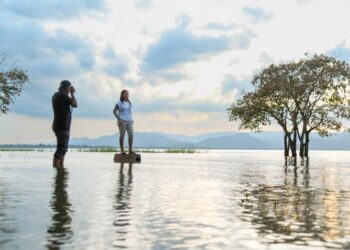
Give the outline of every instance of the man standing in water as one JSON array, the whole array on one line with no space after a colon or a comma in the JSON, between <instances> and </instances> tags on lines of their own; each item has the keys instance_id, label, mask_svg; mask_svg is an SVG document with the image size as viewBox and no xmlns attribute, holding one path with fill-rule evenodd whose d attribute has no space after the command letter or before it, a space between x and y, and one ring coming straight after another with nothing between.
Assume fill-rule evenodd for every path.
<instances>
[{"instance_id":1,"label":"man standing in water","mask_svg":"<svg viewBox=\"0 0 350 250\"><path fill-rule=\"evenodd\" d=\"M77 106L77 101L74 95L75 89L68 80L63 80L60 84L59 91L54 94L52 98L52 105L54 114L54 118L52 128L56 136L57 141L56 150L54 154L53 161L53 167L64 167L64 158L68 148L69 139L70 135L70 129L72 116L71 115L72 112L71 107L76 108Z\"/></svg>"}]
</instances>

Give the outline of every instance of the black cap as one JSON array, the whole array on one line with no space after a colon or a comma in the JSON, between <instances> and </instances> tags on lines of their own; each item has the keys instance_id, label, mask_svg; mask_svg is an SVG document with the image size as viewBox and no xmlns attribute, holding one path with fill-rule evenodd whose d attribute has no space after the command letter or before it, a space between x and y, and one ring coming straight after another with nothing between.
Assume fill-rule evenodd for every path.
<instances>
[{"instance_id":1,"label":"black cap","mask_svg":"<svg viewBox=\"0 0 350 250\"><path fill-rule=\"evenodd\" d=\"M67 80L62 80L60 83L59 91L60 90L61 91L66 88L70 86L71 86L71 82Z\"/></svg>"}]
</instances>

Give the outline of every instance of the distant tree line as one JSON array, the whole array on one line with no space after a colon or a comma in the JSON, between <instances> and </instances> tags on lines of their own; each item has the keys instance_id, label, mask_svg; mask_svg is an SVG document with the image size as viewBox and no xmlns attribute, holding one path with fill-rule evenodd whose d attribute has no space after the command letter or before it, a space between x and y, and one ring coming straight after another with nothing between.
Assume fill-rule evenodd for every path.
<instances>
[{"instance_id":1,"label":"distant tree line","mask_svg":"<svg viewBox=\"0 0 350 250\"><path fill-rule=\"evenodd\" d=\"M255 131L260 131L266 126L273 124L278 124L284 132L284 155L287 159L290 155L294 158L297 158L297 145L299 145L299 156L309 158L309 153L310 133L315 131L321 136L329 136L331 132L344 130L343 121L350 118L350 67L346 62L338 60L332 57L320 54L322 55L307 56L299 60L277 64L272 64L255 75L252 80L253 91L243 93L243 96L231 106L228 110L230 121L239 121L239 128Z\"/></svg>"}]
</instances>

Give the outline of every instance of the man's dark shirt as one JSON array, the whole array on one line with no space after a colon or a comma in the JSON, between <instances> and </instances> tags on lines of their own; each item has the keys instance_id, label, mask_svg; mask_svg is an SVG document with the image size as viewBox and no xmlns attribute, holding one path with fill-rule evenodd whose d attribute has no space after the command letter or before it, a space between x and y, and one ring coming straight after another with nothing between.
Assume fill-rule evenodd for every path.
<instances>
[{"instance_id":1,"label":"man's dark shirt","mask_svg":"<svg viewBox=\"0 0 350 250\"><path fill-rule=\"evenodd\" d=\"M63 92L58 92L53 95L52 100L52 104L54 115L53 125L52 127L54 132L61 131L70 131L71 121L71 106L73 102L73 101L69 96L69 95L62 91Z\"/></svg>"}]
</instances>

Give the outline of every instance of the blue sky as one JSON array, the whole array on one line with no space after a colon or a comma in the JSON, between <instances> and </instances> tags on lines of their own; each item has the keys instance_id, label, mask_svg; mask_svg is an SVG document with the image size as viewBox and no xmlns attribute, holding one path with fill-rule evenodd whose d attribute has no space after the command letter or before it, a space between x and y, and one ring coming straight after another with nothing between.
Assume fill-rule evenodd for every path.
<instances>
[{"instance_id":1,"label":"blue sky","mask_svg":"<svg viewBox=\"0 0 350 250\"><path fill-rule=\"evenodd\" d=\"M257 1L243 0L177 0L132 0L128 1L100 0L53 0L49 1L29 0L2 0L0 4L0 14L2 18L0 25L0 53L10 54L17 64L28 70L30 80L8 115L0 117L0 143L43 142L53 141L51 126L52 114L50 100L62 79L70 79L76 87L79 108L74 111L73 135L92 137L114 133L118 129L111 113L122 89L129 89L134 107L135 124L138 131L157 131L171 133L194 134L210 132L236 130L238 125L228 122L226 108L239 97L242 90L249 90L251 76L260 69L269 64L302 57L304 53L327 53L350 62L350 31L343 26L350 21L348 13L350 2L345 0L261 0Z\"/></svg>"}]
</instances>

